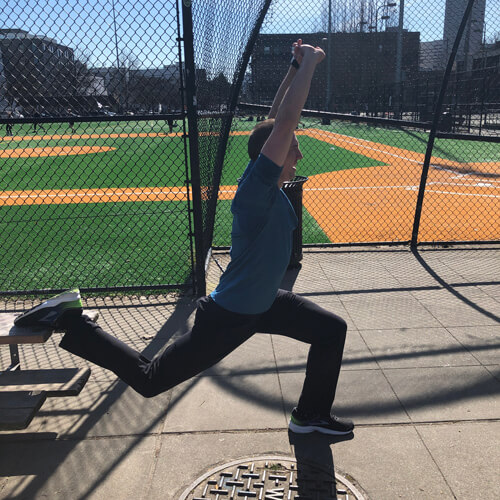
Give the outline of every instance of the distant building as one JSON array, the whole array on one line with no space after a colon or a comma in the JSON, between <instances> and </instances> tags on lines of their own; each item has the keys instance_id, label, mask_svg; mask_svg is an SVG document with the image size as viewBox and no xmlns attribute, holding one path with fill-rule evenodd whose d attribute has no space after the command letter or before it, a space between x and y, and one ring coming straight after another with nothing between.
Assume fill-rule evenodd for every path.
<instances>
[{"instance_id":1,"label":"distant building","mask_svg":"<svg viewBox=\"0 0 500 500\"><path fill-rule=\"evenodd\" d=\"M181 108L180 98L181 80L181 75L178 63L158 68L151 68L139 69L132 67L115 67L93 68L89 69L90 74L101 81L106 94L115 104L113 108L118 112L144 112L148 111L157 112L162 108L166 113L168 109L177 110ZM197 70L196 77L207 75L205 70Z\"/></svg>"},{"instance_id":2,"label":"distant building","mask_svg":"<svg viewBox=\"0 0 500 500\"><path fill-rule=\"evenodd\" d=\"M0 29L0 106L11 107L17 103L26 113L30 114L40 108L47 110L63 109L68 107L69 103L64 101L64 97L76 94L78 84L76 80L74 50L48 37L35 35L20 29Z\"/></svg>"},{"instance_id":3,"label":"distant building","mask_svg":"<svg viewBox=\"0 0 500 500\"><path fill-rule=\"evenodd\" d=\"M423 72L445 70L444 47L443 40L435 40L437 41L421 42L420 47L419 70Z\"/></svg>"},{"instance_id":4,"label":"distant building","mask_svg":"<svg viewBox=\"0 0 500 500\"><path fill-rule=\"evenodd\" d=\"M391 103L395 87L397 30L389 30L384 32L358 33L331 33L331 53L326 56L330 58L330 95L327 97L328 79L327 70L329 64L325 61L318 65L305 108L345 112L356 110L366 110ZM303 36L298 34L265 34L258 37L251 60L252 80L250 87L252 102L270 105L290 62L292 43ZM420 33L403 30L402 69L403 81L414 78L418 74ZM307 34L307 42L315 46L326 46L327 33Z\"/></svg>"},{"instance_id":5,"label":"distant building","mask_svg":"<svg viewBox=\"0 0 500 500\"><path fill-rule=\"evenodd\" d=\"M475 0L459 46L456 59L458 70L465 71L470 71L472 68L472 61L475 55L480 53L483 36L486 0ZM454 42L466 8L469 0L446 0L445 16L443 36L443 51L444 63L445 65L451 53Z\"/></svg>"},{"instance_id":6,"label":"distant building","mask_svg":"<svg viewBox=\"0 0 500 500\"><path fill-rule=\"evenodd\" d=\"M108 93L105 84L104 78L87 72L87 74L82 76L80 80L80 85L78 89L78 94L82 96L108 97Z\"/></svg>"},{"instance_id":7,"label":"distant building","mask_svg":"<svg viewBox=\"0 0 500 500\"><path fill-rule=\"evenodd\" d=\"M479 52L475 56L473 60L473 71L481 71L483 74L496 75L500 74L500 41L490 44L485 44Z\"/></svg>"}]
</instances>

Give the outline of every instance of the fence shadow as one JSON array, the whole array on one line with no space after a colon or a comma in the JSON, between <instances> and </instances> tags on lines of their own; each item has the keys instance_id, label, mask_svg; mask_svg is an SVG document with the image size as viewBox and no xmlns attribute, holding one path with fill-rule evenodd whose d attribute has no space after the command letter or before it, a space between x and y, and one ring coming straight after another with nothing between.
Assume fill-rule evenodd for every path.
<instances>
[{"instance_id":1,"label":"fence shadow","mask_svg":"<svg viewBox=\"0 0 500 500\"><path fill-rule=\"evenodd\" d=\"M110 411L115 403L123 396L128 386L116 379L104 390L99 390L100 400L90 411L82 413L82 421L76 423L73 427L75 431L73 436L69 436L60 441L54 433L14 434L0 436L3 459L1 459L3 473L7 477L29 476L29 480L23 481L13 498L23 499L28 498L38 498L43 490L59 467L65 462L64 474L69 477L63 478L63 482L71 482L74 486L74 498L84 499L92 497L93 493L98 486L140 444L145 435L154 434L156 428L165 418L167 411L177 404L198 381L195 377L174 400L170 394L165 408L157 414L139 434L131 435L129 443L112 461L103 463L101 458L97 456L92 459L102 464L96 477L88 484L84 483L85 477L79 472L77 460L68 461L68 457L76 452L76 456L88 462L89 458L78 451L78 445L90 432L93 427ZM181 330L187 329L188 321L197 304L193 301L189 302L181 301L174 310L148 345L142 352L146 357L152 357L157 353ZM130 421L143 416L143 409L139 407L134 414L122 415ZM138 309L147 332L147 319L146 308L142 307ZM41 460L40 453L50 454L50 460ZM7 460L7 456L14 454L17 460ZM28 447L21 445L29 441ZM134 331L137 336L142 332ZM29 439L36 435L36 440ZM70 467L75 467L71 472Z\"/></svg>"},{"instance_id":2,"label":"fence shadow","mask_svg":"<svg viewBox=\"0 0 500 500\"><path fill-rule=\"evenodd\" d=\"M464 303L487 317L500 323L500 317L493 313L485 309L466 297L455 289L457 288L449 283L436 272L425 259L423 255L415 247L410 250L417 261L431 277L435 279L440 285L453 295Z\"/></svg>"}]
</instances>

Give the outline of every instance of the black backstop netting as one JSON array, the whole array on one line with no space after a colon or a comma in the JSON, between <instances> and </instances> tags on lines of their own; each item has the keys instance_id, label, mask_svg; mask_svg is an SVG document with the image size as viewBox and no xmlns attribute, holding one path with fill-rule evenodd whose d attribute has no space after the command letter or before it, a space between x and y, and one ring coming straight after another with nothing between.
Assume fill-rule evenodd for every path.
<instances>
[{"instance_id":1,"label":"black backstop netting","mask_svg":"<svg viewBox=\"0 0 500 500\"><path fill-rule=\"evenodd\" d=\"M203 245L205 252L211 247L219 187L230 128L238 97L251 51L266 12L271 0L244 0L236 5L232 2L216 0L208 0L203 2L193 2L193 40L196 81L196 92L199 164L203 229Z\"/></svg>"},{"instance_id":2,"label":"black backstop netting","mask_svg":"<svg viewBox=\"0 0 500 500\"><path fill-rule=\"evenodd\" d=\"M498 241L500 237L500 92L500 13L498 3L491 0L474 0L468 13L469 0L410 1L388 2L365 0L326 0L296 4L287 0L275 0L271 5L255 44L239 98L239 113L233 123L220 189L214 245L228 246L230 241L230 198L247 157L245 147L248 133L258 120L265 118L277 89L289 66L291 46L296 39L324 48L327 56L317 69L297 134L304 157L298 164L297 173L310 178L304 185L303 244L425 243L429 242Z\"/></svg>"}]
</instances>

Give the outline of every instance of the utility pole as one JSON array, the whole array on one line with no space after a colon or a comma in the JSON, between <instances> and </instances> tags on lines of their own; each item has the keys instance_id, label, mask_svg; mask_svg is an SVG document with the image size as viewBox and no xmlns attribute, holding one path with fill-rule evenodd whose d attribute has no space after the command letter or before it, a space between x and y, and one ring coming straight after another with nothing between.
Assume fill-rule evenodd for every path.
<instances>
[{"instance_id":1,"label":"utility pole","mask_svg":"<svg viewBox=\"0 0 500 500\"><path fill-rule=\"evenodd\" d=\"M330 107L331 99L331 61L332 57L331 48L331 42L332 20L332 0L329 0L328 17L328 24L327 47L327 79L326 94L325 111L331 111ZM330 123L328 119L324 120L326 125L326 120Z\"/></svg>"},{"instance_id":2,"label":"utility pole","mask_svg":"<svg viewBox=\"0 0 500 500\"><path fill-rule=\"evenodd\" d=\"M326 111L330 111L330 107L331 97L330 95L331 91L331 56L332 58L331 49L331 42L332 20L332 0L329 0L328 21L328 28L327 51L328 56L327 59L327 92L325 108Z\"/></svg>"},{"instance_id":3,"label":"utility pole","mask_svg":"<svg viewBox=\"0 0 500 500\"><path fill-rule=\"evenodd\" d=\"M399 19L397 36L396 59L395 82L395 109L397 118L401 119L402 109L402 56L403 34L404 12L404 0L400 0L399 11Z\"/></svg>"}]
</instances>

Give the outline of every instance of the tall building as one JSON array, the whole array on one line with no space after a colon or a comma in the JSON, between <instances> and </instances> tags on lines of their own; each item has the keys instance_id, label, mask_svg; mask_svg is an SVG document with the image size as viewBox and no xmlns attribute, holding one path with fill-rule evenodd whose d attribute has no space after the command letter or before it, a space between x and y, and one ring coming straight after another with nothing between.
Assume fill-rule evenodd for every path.
<instances>
[{"instance_id":1,"label":"tall building","mask_svg":"<svg viewBox=\"0 0 500 500\"><path fill-rule=\"evenodd\" d=\"M485 14L486 0L475 0L472 11L465 28L457 54L456 60L458 69L464 71L470 71L472 68L472 63L474 56L480 53L483 36ZM444 49L443 54L446 62L449 57L461 22L469 0L446 0L443 40Z\"/></svg>"},{"instance_id":2,"label":"tall building","mask_svg":"<svg viewBox=\"0 0 500 500\"><path fill-rule=\"evenodd\" d=\"M443 52L443 40L434 40L436 41L420 42L420 50L419 67L420 71L435 71L444 70L445 66Z\"/></svg>"},{"instance_id":3,"label":"tall building","mask_svg":"<svg viewBox=\"0 0 500 500\"><path fill-rule=\"evenodd\" d=\"M24 30L18 29L0 29L0 105L4 107L0 112L4 112L7 107L13 108L19 105L29 114L39 107L47 108L64 107L61 97L75 94L77 90L76 69L73 49L63 45L48 37L31 34Z\"/></svg>"},{"instance_id":4,"label":"tall building","mask_svg":"<svg viewBox=\"0 0 500 500\"><path fill-rule=\"evenodd\" d=\"M331 52L326 55L330 58L330 75L328 75L328 65L326 61L319 65L313 80L306 105L307 109L327 109L338 112L348 112L385 106L394 101L398 31L394 29L382 32L360 33L331 33ZM298 34L260 34L256 42L250 63L252 75L249 98L254 103L270 105L283 76L286 72L290 61L290 49L294 41L302 36ZM420 33L404 30L402 48L402 81L409 81L418 77ZM308 34L308 43L315 46L324 46L327 33ZM330 88L330 95L326 94Z\"/></svg>"}]
</instances>

